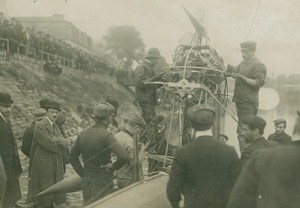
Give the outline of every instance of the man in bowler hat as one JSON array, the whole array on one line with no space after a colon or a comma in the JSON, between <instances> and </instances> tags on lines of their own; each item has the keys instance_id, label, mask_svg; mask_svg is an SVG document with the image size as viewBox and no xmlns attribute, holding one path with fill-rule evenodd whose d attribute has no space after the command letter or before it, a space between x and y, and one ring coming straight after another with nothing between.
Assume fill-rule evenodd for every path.
<instances>
[{"instance_id":1,"label":"man in bowler hat","mask_svg":"<svg viewBox=\"0 0 300 208\"><path fill-rule=\"evenodd\" d=\"M229 194L234 181L234 177L232 173L238 162L238 156L234 148L213 139L212 128L216 115L216 111L209 106L199 104L188 108L186 112L186 117L194 131L193 140L176 151L172 168L167 186L167 196L173 208L178 208L181 200L181 195L184 195L184 207L187 208L203 207L210 208L222 208L226 207Z\"/></svg>"},{"instance_id":2,"label":"man in bowler hat","mask_svg":"<svg viewBox=\"0 0 300 208\"><path fill-rule=\"evenodd\" d=\"M116 109L108 103L99 103L94 108L94 113L92 116L95 121L95 124L83 130L79 135L73 147L70 152L69 161L77 173L82 179L82 186L84 205L89 204L111 193L112 193L114 187L113 182L113 171L122 167L129 158L125 150L120 145L112 134L107 131L108 125L110 124L111 118ZM116 155L117 159L113 164L111 160L111 155L112 151ZM84 168L81 164L79 158L81 154L84 165Z\"/></svg>"},{"instance_id":3,"label":"man in bowler hat","mask_svg":"<svg viewBox=\"0 0 300 208\"><path fill-rule=\"evenodd\" d=\"M289 144L292 140L291 136L285 133L285 131L287 123L285 119L282 119L281 118L274 120L275 132L276 133L273 133L268 136L268 140L270 141L274 141L280 144Z\"/></svg>"},{"instance_id":4,"label":"man in bowler hat","mask_svg":"<svg viewBox=\"0 0 300 208\"><path fill-rule=\"evenodd\" d=\"M226 70L230 71L231 76L236 79L235 84L233 99L236 105L238 120L238 126L237 130L240 148L241 154L246 146L245 138L241 137L241 120L245 117L252 115L257 115L258 109L258 95L260 88L264 85L265 81L266 75L267 70L264 64L255 56L256 48L256 42L252 41L247 41L240 44L243 61L236 67L231 66L229 65Z\"/></svg>"},{"instance_id":5,"label":"man in bowler hat","mask_svg":"<svg viewBox=\"0 0 300 208\"><path fill-rule=\"evenodd\" d=\"M28 199L33 201L33 207L38 208L50 208L54 207L54 204L58 205L64 203L66 199L64 193L58 193L39 196L36 196L38 193L59 181L63 179L64 173L63 152L67 147L67 143L65 139L62 135L58 127L55 122L61 109L61 107L59 103L55 101L50 101L44 106L47 112L45 118L41 121L37 123L34 129L33 141L30 154L32 162L31 163L29 179L31 180L28 195Z\"/></svg>"},{"instance_id":6,"label":"man in bowler hat","mask_svg":"<svg viewBox=\"0 0 300 208\"><path fill-rule=\"evenodd\" d=\"M7 179L6 184L6 188L4 198L3 207L8 208L16 206L17 201L21 198L21 193L19 181L19 175L22 171L22 169L18 152L17 147L16 141L14 137L10 120L10 116L11 106L13 102L11 95L5 92L0 92L0 154L2 158L3 163Z\"/></svg>"}]
</instances>

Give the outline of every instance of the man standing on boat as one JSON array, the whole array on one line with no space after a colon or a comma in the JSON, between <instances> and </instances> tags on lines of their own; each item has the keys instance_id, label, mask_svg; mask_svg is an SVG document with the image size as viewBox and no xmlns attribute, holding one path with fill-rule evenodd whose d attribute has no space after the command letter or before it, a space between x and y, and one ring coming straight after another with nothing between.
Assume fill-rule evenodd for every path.
<instances>
[{"instance_id":1,"label":"man standing on boat","mask_svg":"<svg viewBox=\"0 0 300 208\"><path fill-rule=\"evenodd\" d=\"M158 63L161 57L159 49L155 48L150 48L147 54L146 54L144 62L142 64L138 65L134 72L134 75L136 87L136 97L142 111L142 116L148 125L156 116L155 109L157 101L157 86L153 84L146 84L146 82L160 81L162 74L157 74L155 67Z\"/></svg>"},{"instance_id":2,"label":"man standing on boat","mask_svg":"<svg viewBox=\"0 0 300 208\"><path fill-rule=\"evenodd\" d=\"M175 155L173 164L170 175L169 181L167 185L167 196L173 208L178 208L181 200L181 194L184 195L184 207L187 208L203 207L210 208L222 208L226 207L228 197L234 181L233 172L239 160L236 152L233 147L224 144L214 139L212 135L212 128L216 115L216 111L209 106L203 105L196 105L187 109L186 116L194 130L193 141L178 149Z\"/></svg>"},{"instance_id":3,"label":"man standing on boat","mask_svg":"<svg viewBox=\"0 0 300 208\"><path fill-rule=\"evenodd\" d=\"M259 90L263 86L265 82L266 74L267 70L265 66L260 60L256 58L255 54L256 50L256 42L252 41L248 41L240 43L243 60L237 67L234 67L229 65L227 69L230 73L232 77L236 78L235 86L234 91L233 100L236 104L237 113L238 119L238 126L237 130L239 142L240 150L242 153L246 146L245 138L241 137L241 120L246 117L252 115L257 115L259 102L258 97Z\"/></svg>"}]
</instances>

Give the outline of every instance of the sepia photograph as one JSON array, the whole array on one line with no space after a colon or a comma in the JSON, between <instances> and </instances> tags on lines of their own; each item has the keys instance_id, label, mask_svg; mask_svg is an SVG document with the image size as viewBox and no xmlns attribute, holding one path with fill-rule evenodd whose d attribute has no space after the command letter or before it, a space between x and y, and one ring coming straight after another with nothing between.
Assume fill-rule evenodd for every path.
<instances>
[{"instance_id":1,"label":"sepia photograph","mask_svg":"<svg viewBox=\"0 0 300 208\"><path fill-rule=\"evenodd\" d=\"M0 0L0 208L234 208L300 208L300 72L298 68L300 57L300 2L294 0L105 0Z\"/></svg>"}]
</instances>

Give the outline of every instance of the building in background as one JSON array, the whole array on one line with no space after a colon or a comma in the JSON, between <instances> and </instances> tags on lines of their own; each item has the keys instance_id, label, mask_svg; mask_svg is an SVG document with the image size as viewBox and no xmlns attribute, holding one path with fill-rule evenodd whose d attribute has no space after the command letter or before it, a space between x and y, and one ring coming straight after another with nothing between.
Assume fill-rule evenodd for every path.
<instances>
[{"instance_id":1,"label":"building in background","mask_svg":"<svg viewBox=\"0 0 300 208\"><path fill-rule=\"evenodd\" d=\"M55 14L50 17L15 17L23 26L25 28L30 28L37 32L40 31L48 34L57 39L62 40L70 44L74 47L77 47L88 52L93 52L93 42L92 38L85 33L80 30L70 22L64 20L64 16L60 14Z\"/></svg>"}]
</instances>

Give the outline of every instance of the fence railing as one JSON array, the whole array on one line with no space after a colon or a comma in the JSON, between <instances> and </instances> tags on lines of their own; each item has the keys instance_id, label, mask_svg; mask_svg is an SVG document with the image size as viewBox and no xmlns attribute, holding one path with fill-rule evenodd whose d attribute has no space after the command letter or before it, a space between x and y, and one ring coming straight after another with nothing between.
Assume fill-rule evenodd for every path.
<instances>
[{"instance_id":1,"label":"fence railing","mask_svg":"<svg viewBox=\"0 0 300 208\"><path fill-rule=\"evenodd\" d=\"M75 57L74 59L70 59L54 54L49 53L41 50L38 50L34 48L27 45L21 44L16 41L12 39L8 39L2 38L0 36L0 57L1 59L5 59L8 61L18 62L25 61L36 62L41 61L45 62L50 61L54 61L54 60L63 66L71 68L79 69L80 70L84 70L85 68L82 64L78 63L75 63Z\"/></svg>"}]
</instances>

